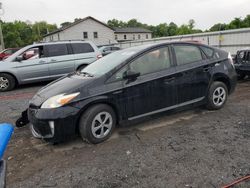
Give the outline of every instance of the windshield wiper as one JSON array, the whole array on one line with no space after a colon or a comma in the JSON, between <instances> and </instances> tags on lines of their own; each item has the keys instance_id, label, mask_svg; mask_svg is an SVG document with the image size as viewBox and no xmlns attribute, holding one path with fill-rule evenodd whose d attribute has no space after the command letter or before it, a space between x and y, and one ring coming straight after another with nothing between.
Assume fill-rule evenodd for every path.
<instances>
[{"instance_id":1,"label":"windshield wiper","mask_svg":"<svg viewBox=\"0 0 250 188\"><path fill-rule=\"evenodd\" d=\"M94 77L94 75L87 72L78 72L78 74L79 74L90 77Z\"/></svg>"}]
</instances>

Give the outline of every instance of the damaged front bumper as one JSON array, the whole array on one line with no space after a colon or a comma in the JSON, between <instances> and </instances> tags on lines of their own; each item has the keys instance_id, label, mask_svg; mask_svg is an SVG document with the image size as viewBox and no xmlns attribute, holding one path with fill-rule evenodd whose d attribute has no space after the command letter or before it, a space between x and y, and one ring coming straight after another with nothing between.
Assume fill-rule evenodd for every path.
<instances>
[{"instance_id":1,"label":"damaged front bumper","mask_svg":"<svg viewBox=\"0 0 250 188\"><path fill-rule=\"evenodd\" d=\"M32 135L36 138L42 139L49 142L56 143L61 142L72 136L76 135L76 126L77 118L79 113L79 109L74 107L69 106L65 106L63 107L52 109L46 109L29 107L26 113L22 114L28 118L28 119L30 123L30 128ZM24 118L22 119L26 119L26 117L22 117Z\"/></svg>"}]
</instances>

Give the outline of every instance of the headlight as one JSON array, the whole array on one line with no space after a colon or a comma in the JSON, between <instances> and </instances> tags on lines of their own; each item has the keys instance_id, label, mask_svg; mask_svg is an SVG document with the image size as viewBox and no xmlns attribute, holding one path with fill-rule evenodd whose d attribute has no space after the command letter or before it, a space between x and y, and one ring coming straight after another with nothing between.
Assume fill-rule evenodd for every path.
<instances>
[{"instance_id":1,"label":"headlight","mask_svg":"<svg viewBox=\"0 0 250 188\"><path fill-rule=\"evenodd\" d=\"M62 106L68 103L80 94L79 92L76 93L64 95L66 94L62 94L58 95L52 97L48 99L42 104L41 108L57 108Z\"/></svg>"}]
</instances>

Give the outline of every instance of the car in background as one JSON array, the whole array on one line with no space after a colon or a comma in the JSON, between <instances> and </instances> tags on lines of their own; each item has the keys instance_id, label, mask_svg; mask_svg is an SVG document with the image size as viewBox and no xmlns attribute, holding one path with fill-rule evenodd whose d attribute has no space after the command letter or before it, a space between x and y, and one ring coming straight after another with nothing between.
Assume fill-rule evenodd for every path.
<instances>
[{"instance_id":1,"label":"car in background","mask_svg":"<svg viewBox=\"0 0 250 188\"><path fill-rule=\"evenodd\" d=\"M8 48L0 52L0 60L6 59L8 57L20 49L21 48Z\"/></svg>"},{"instance_id":2,"label":"car in background","mask_svg":"<svg viewBox=\"0 0 250 188\"><path fill-rule=\"evenodd\" d=\"M222 50L197 43L173 42L169 43L153 44L129 48L115 52L96 61L82 70L66 76L44 87L30 100L28 109L22 118L25 122L27 118L31 124L31 131L34 137L40 138L53 143L62 141L80 132L82 139L94 144L102 142L110 137L116 125L121 124L126 121L130 121L158 113L188 106L195 106L204 105L211 110L217 110L223 107L227 101L228 95L234 91L237 81L237 77L230 54Z\"/></svg>"},{"instance_id":3,"label":"car in background","mask_svg":"<svg viewBox=\"0 0 250 188\"><path fill-rule=\"evenodd\" d=\"M103 56L107 55L118 50L120 50L120 47L110 46L102 46L104 47L100 47L99 49L101 52Z\"/></svg>"},{"instance_id":4,"label":"car in background","mask_svg":"<svg viewBox=\"0 0 250 188\"><path fill-rule=\"evenodd\" d=\"M234 59L234 63L236 71L238 75L239 80L240 79L244 79L245 77L250 75L250 49L244 49L246 50L241 50L237 51L237 52Z\"/></svg>"},{"instance_id":5,"label":"car in background","mask_svg":"<svg viewBox=\"0 0 250 188\"><path fill-rule=\"evenodd\" d=\"M57 42L40 43L27 46L21 49L7 58L1 62L0 71L0 91L7 91L12 90L15 86L28 83L32 83L36 82L53 80L72 72L80 70L91 63L102 57L101 53L95 44L89 41L61 41Z\"/></svg>"}]
</instances>

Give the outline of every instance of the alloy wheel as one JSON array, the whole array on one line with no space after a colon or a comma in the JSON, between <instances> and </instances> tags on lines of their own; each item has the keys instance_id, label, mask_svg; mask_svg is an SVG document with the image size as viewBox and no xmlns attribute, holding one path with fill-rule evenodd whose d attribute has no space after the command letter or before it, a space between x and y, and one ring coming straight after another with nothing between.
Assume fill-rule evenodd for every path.
<instances>
[{"instance_id":1,"label":"alloy wheel","mask_svg":"<svg viewBox=\"0 0 250 188\"><path fill-rule=\"evenodd\" d=\"M214 90L213 95L213 101L214 105L219 106L223 105L225 101L226 97L226 92L224 88L222 87L218 87Z\"/></svg>"},{"instance_id":2,"label":"alloy wheel","mask_svg":"<svg viewBox=\"0 0 250 188\"><path fill-rule=\"evenodd\" d=\"M4 90L8 88L9 86L9 80L8 79L4 77L0 77L0 90Z\"/></svg>"},{"instance_id":3,"label":"alloy wheel","mask_svg":"<svg viewBox=\"0 0 250 188\"><path fill-rule=\"evenodd\" d=\"M113 124L113 120L111 114L108 112L99 112L94 118L92 122L91 130L94 137L99 139L103 138L108 135L112 128Z\"/></svg>"}]
</instances>

